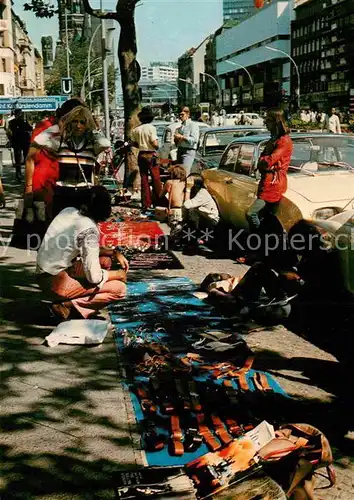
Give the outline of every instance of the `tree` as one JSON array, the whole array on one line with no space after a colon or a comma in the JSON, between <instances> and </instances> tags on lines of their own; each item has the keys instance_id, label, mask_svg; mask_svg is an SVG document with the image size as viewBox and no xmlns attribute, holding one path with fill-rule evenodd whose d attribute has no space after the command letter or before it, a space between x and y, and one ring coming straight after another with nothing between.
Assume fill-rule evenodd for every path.
<instances>
[{"instance_id":1,"label":"tree","mask_svg":"<svg viewBox=\"0 0 354 500\"><path fill-rule=\"evenodd\" d=\"M125 128L125 138L129 140L131 131L138 123L137 113L139 111L141 100L138 83L140 79L140 67L136 58L137 54L136 32L134 15L136 6L140 0L117 0L116 8L116 12L104 12L92 9L89 0L83 0L83 4L87 13L95 17L103 19L115 19L120 25L120 34L118 48L118 56L120 67L121 81L123 93ZM130 155L126 164L126 184L136 186L138 176L137 171L136 159Z\"/></svg>"},{"instance_id":2,"label":"tree","mask_svg":"<svg viewBox=\"0 0 354 500\"><path fill-rule=\"evenodd\" d=\"M84 79L87 78L87 57L89 46L88 40L73 40L70 45L71 54L70 61L71 70L70 74L73 79L73 95L80 95ZM46 80L46 88L49 95L57 95L61 93L61 77L66 74L66 56L64 48L57 51L54 63L49 76ZM102 87L102 78L95 77L94 80L92 99L93 104L97 104L98 102L102 102L102 92L98 92ZM115 79L116 76L113 64L108 67L108 82L110 99L114 99ZM91 75L95 75L100 76L100 66L96 64L91 66ZM98 53L92 52L91 61L100 56ZM86 79L86 95L88 91L88 83ZM99 71L94 70L96 67L99 66Z\"/></svg>"},{"instance_id":3,"label":"tree","mask_svg":"<svg viewBox=\"0 0 354 500\"><path fill-rule=\"evenodd\" d=\"M83 0L84 9L88 14L101 19L115 19L120 25L120 34L118 48L118 56L120 67L120 71L123 94L125 126L125 138L129 140L131 131L138 123L137 113L139 111L141 100L138 83L140 79L140 67L136 58L137 50L135 20L135 9L140 0L117 0L115 12L105 12L92 8L89 0ZM25 4L25 9L33 11L37 17L52 17L57 11L53 5L48 4L48 0L30 0L30 2ZM129 185L136 184L138 178L136 160L133 155L129 155L128 161L126 163L126 173L127 177L126 182Z\"/></svg>"}]
</instances>

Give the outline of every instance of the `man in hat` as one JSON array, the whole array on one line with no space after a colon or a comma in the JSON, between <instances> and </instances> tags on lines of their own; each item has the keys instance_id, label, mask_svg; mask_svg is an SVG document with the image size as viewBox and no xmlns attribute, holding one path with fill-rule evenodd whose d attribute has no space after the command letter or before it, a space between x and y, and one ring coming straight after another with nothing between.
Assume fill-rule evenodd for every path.
<instances>
[{"instance_id":1,"label":"man in hat","mask_svg":"<svg viewBox=\"0 0 354 500\"><path fill-rule=\"evenodd\" d=\"M22 109L16 109L14 113L14 118L9 122L7 131L11 146L13 148L14 156L14 165L16 169L16 177L17 181L21 181L21 165L26 159L30 144L30 139L32 132L32 128L30 124L24 119L24 115Z\"/></svg>"},{"instance_id":2,"label":"man in hat","mask_svg":"<svg viewBox=\"0 0 354 500\"><path fill-rule=\"evenodd\" d=\"M152 185L155 198L155 204L160 197L161 191L160 169L157 160L158 138L155 126L151 123L154 117L151 108L147 107L143 107L141 111L138 115L141 125L137 126L132 132L132 136L133 146L139 148L138 163L141 179L141 199L143 211L149 209L153 203L148 178L149 172L152 178Z\"/></svg>"}]
</instances>

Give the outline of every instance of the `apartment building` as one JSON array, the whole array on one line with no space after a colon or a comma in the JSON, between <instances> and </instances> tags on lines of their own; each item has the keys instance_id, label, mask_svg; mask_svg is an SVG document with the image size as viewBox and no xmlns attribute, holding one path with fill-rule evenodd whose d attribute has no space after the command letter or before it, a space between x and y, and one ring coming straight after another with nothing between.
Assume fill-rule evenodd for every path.
<instances>
[{"instance_id":1,"label":"apartment building","mask_svg":"<svg viewBox=\"0 0 354 500\"><path fill-rule=\"evenodd\" d=\"M15 85L15 72L14 63L13 42L12 19L11 0L0 0L0 96L14 96L19 95Z\"/></svg>"}]
</instances>

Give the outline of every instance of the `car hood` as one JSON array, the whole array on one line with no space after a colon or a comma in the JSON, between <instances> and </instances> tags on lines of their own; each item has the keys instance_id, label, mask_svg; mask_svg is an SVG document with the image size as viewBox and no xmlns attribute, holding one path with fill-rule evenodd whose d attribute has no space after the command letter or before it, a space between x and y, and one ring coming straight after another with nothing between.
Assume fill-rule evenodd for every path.
<instances>
[{"instance_id":1,"label":"car hood","mask_svg":"<svg viewBox=\"0 0 354 500\"><path fill-rule=\"evenodd\" d=\"M343 201L348 200L354 196L354 173L348 172L349 173L331 174L319 174L313 177L294 174L295 175L288 175L288 192L292 191L313 203L322 203L334 201Z\"/></svg>"}]
</instances>

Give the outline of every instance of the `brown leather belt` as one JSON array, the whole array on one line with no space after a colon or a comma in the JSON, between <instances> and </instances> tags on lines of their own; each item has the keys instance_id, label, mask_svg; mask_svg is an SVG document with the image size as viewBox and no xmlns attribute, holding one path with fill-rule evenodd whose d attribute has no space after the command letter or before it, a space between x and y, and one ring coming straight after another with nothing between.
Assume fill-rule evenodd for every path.
<instances>
[{"instance_id":1,"label":"brown leather belt","mask_svg":"<svg viewBox=\"0 0 354 500\"><path fill-rule=\"evenodd\" d=\"M176 415L172 415L170 418L171 435L170 436L170 448L171 454L176 455L174 456L179 456L183 455L184 451L183 442L182 444L183 434L180 425L179 417Z\"/></svg>"},{"instance_id":2,"label":"brown leather belt","mask_svg":"<svg viewBox=\"0 0 354 500\"><path fill-rule=\"evenodd\" d=\"M215 432L221 442L225 445L229 444L233 439L232 437L226 429L223 423L220 418L216 415L215 414L211 414L211 420L212 420Z\"/></svg>"},{"instance_id":3,"label":"brown leather belt","mask_svg":"<svg viewBox=\"0 0 354 500\"><path fill-rule=\"evenodd\" d=\"M203 438L207 446L213 451L215 451L221 448L221 444L220 443L214 436L210 430L207 426L204 421L204 414L197 414L196 416L198 424L199 433Z\"/></svg>"}]
</instances>

